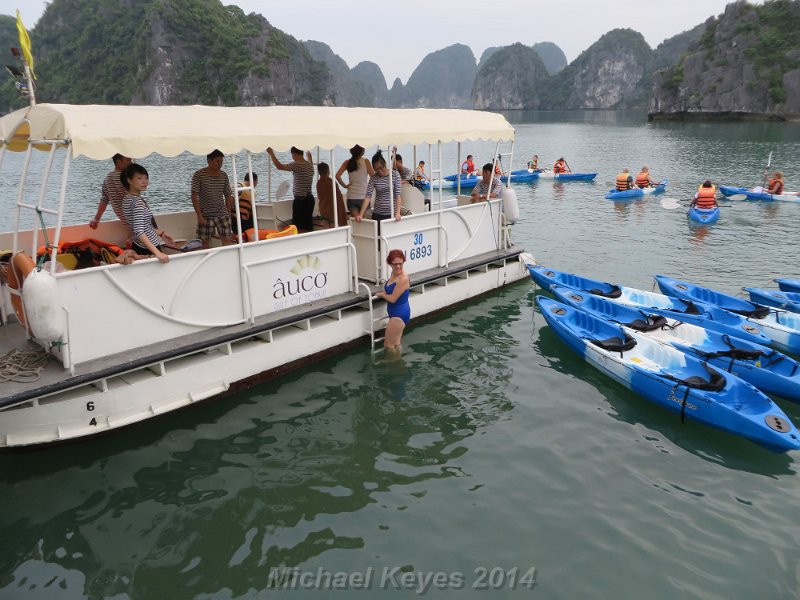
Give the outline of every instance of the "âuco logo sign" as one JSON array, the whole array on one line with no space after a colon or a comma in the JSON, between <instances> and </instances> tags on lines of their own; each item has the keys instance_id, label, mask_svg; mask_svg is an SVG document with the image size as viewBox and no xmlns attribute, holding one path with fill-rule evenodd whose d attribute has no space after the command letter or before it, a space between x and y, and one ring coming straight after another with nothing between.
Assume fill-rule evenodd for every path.
<instances>
[{"instance_id":1,"label":"\u00e2uco logo sign","mask_svg":"<svg viewBox=\"0 0 800 600\"><path fill-rule=\"evenodd\" d=\"M293 266L288 271L286 279L280 277L274 282L272 295L275 302L275 309L278 310L293 306L298 306L327 296L328 273L324 268L323 261L317 256L305 255L298 258Z\"/></svg>"}]
</instances>

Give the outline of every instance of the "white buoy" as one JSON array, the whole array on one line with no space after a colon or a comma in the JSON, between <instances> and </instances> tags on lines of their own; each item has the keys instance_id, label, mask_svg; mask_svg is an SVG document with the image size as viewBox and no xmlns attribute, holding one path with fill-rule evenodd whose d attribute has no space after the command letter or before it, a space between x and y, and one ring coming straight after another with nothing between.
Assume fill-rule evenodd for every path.
<instances>
[{"instance_id":1,"label":"white buoy","mask_svg":"<svg viewBox=\"0 0 800 600\"><path fill-rule=\"evenodd\" d=\"M504 187L502 194L503 205L504 211L508 224L514 224L519 218L520 213L518 201L516 193L514 189L509 187Z\"/></svg>"},{"instance_id":2,"label":"white buoy","mask_svg":"<svg viewBox=\"0 0 800 600\"><path fill-rule=\"evenodd\" d=\"M62 341L65 332L66 326L59 288L55 278L47 271L40 269L34 269L26 278L23 285L22 295L28 322L32 335L41 342L49 343Z\"/></svg>"}]
</instances>

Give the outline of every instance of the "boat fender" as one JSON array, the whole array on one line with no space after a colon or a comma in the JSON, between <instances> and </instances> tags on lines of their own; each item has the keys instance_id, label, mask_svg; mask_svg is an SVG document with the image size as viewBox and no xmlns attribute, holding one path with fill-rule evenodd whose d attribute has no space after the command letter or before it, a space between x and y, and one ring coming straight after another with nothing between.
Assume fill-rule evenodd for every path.
<instances>
[{"instance_id":1,"label":"boat fender","mask_svg":"<svg viewBox=\"0 0 800 600\"><path fill-rule=\"evenodd\" d=\"M520 213L518 201L516 193L512 188L504 187L502 194L503 208L508 224L514 224L519 218Z\"/></svg>"},{"instance_id":2,"label":"boat fender","mask_svg":"<svg viewBox=\"0 0 800 600\"><path fill-rule=\"evenodd\" d=\"M41 342L51 343L62 341L66 328L65 320L58 283L53 275L47 271L35 268L23 282L23 300L30 330L32 335Z\"/></svg>"},{"instance_id":3,"label":"boat fender","mask_svg":"<svg viewBox=\"0 0 800 600\"><path fill-rule=\"evenodd\" d=\"M24 281L35 268L35 264L31 257L24 252L19 252L12 257L10 268L8 271L8 287L19 292L19 294L12 294L11 297L13 308L18 321L24 326L26 326L25 311L23 306L22 291Z\"/></svg>"}]
</instances>

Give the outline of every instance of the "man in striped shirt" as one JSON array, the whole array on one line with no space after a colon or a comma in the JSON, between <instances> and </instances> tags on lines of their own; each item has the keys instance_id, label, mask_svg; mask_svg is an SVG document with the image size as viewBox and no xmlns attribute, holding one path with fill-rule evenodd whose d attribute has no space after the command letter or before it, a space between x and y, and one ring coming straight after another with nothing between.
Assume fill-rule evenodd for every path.
<instances>
[{"instance_id":1,"label":"man in striped shirt","mask_svg":"<svg viewBox=\"0 0 800 600\"><path fill-rule=\"evenodd\" d=\"M306 158L304 159L302 150L292 146L291 153L293 161L287 164L282 163L275 155L274 151L270 146L266 150L277 169L293 172L293 192L294 200L292 206L292 220L299 232L308 232L313 231L313 213L315 205L315 199L311 192L314 176L313 157L310 151L306 153Z\"/></svg>"},{"instance_id":2,"label":"man in striped shirt","mask_svg":"<svg viewBox=\"0 0 800 600\"><path fill-rule=\"evenodd\" d=\"M109 203L118 219L127 225L122 199L126 194L120 179L120 174L124 170L132 163L132 159L118 153L113 155L112 160L114 164L114 170L110 171L105 178L101 190L101 197L95 217L90 221L89 225L91 229L96 229Z\"/></svg>"},{"instance_id":3,"label":"man in striped shirt","mask_svg":"<svg viewBox=\"0 0 800 600\"><path fill-rule=\"evenodd\" d=\"M196 236L201 239L203 248L210 248L210 238L216 233L224 246L230 244L232 234L230 212L233 205L233 195L227 174L221 169L225 155L218 148L207 155L207 167L199 170L193 174L191 184L191 194L192 202L197 218Z\"/></svg>"},{"instance_id":4,"label":"man in striped shirt","mask_svg":"<svg viewBox=\"0 0 800 600\"><path fill-rule=\"evenodd\" d=\"M492 163L486 163L482 169L482 178L479 182L473 189L471 193L471 203L477 203L486 200L500 198L502 194L502 183L499 176L492 177Z\"/></svg>"}]
</instances>

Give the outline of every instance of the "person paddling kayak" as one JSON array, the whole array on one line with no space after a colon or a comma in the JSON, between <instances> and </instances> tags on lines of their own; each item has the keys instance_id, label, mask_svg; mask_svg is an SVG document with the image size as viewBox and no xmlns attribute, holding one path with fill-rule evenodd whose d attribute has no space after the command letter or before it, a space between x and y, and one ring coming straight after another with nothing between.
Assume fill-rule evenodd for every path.
<instances>
[{"instance_id":1,"label":"person paddling kayak","mask_svg":"<svg viewBox=\"0 0 800 600\"><path fill-rule=\"evenodd\" d=\"M706 180L698 189L698 190L690 204L690 206L702 209L710 209L718 206L716 198L716 188L710 180Z\"/></svg>"}]
</instances>

